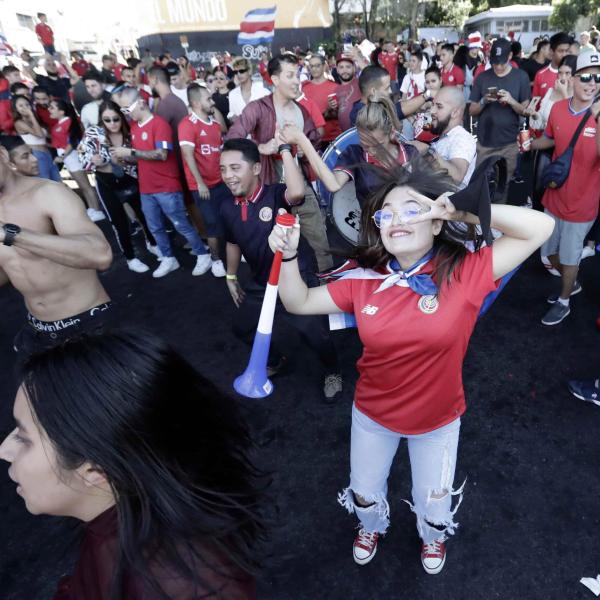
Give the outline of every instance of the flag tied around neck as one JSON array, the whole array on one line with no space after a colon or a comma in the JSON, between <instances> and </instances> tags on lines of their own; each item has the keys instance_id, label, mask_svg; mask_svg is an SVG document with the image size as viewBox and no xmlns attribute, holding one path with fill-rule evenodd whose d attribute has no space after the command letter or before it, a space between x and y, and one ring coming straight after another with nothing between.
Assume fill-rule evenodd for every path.
<instances>
[{"instance_id":1,"label":"flag tied around neck","mask_svg":"<svg viewBox=\"0 0 600 600\"><path fill-rule=\"evenodd\" d=\"M399 262L395 259L390 260L389 267L395 272L387 276L378 288L374 293L378 293L395 285L403 287L408 287L416 293L420 295L436 295L439 289L429 274L418 273L430 260L435 253L431 250L407 270L401 272Z\"/></svg>"}]
</instances>

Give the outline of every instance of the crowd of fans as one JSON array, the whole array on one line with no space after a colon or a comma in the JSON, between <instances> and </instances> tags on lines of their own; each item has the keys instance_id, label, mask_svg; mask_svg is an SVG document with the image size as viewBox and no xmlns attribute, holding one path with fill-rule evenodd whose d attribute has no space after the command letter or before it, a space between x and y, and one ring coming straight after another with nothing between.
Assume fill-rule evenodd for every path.
<instances>
[{"instance_id":1,"label":"crowd of fans","mask_svg":"<svg viewBox=\"0 0 600 600\"><path fill-rule=\"evenodd\" d=\"M62 584L57 598L90 597L87 585L105 588L113 583L115 557L93 564L97 546L118 536L121 565L118 581L127 598L154 598L155 587L170 597L191 598L191 588L234 598L252 597L254 564L249 547L263 532L253 503L259 494L242 426L225 407L228 403L172 351L153 338L137 334L115 334L69 342L75 334L103 326L113 306L95 273L111 264L111 248L92 222L108 218L129 270L161 278L180 268L172 238L180 233L196 261L191 275L223 278L238 309L231 328L242 341L252 344L275 250L283 253L278 314L288 320L320 358L324 400L332 403L342 390L341 369L326 314L354 313L364 349L352 418L351 481L338 500L361 520L352 555L359 565L371 562L390 521L386 481L400 438L408 437L413 471L413 500L425 572L439 574L446 560L446 540L455 530L452 496L463 496L453 485L460 420L465 408L460 374L464 353L483 300L538 247L550 273L561 278L559 293L549 297L542 324L555 327L570 315L572 297L582 290L577 278L580 261L596 253L600 180L600 36L596 28L575 39L564 31L538 41L526 59L519 41L472 32L462 43L381 41L369 57L355 45L333 56L307 49L261 56L258 65L225 52L208 65L192 66L186 56L144 54L121 61L109 53L96 66L77 53L68 60L55 51L51 30L42 17L38 29L46 54L38 61L25 51L17 65L4 66L0 80L0 216L0 284L11 281L23 294L30 315L14 346L27 366L14 410L19 426L0 448L32 512L73 515L94 524L73 578ZM321 187L334 196L352 182L361 218L354 263L340 267L331 252ZM61 483L51 500L32 494L17 443L24 438L38 451L51 439L51 459L81 476L76 485ZM213 398L191 420L203 430L191 432L167 398L198 404L192 392ZM488 187L489 165L499 165L509 184L492 189L492 207L477 210ZM572 393L595 402L600 388L596 380L569 382ZM273 346L268 356L268 376L285 371L286 349ZM339 149L334 165L325 154L353 126L357 134ZM274 225L276 214L290 211L297 223L290 233ZM572 156L562 180L547 170L569 151ZM98 426L90 440L80 433L82 418ZM252 274L243 287L237 279L242 259ZM448 326L442 333L426 319L436 313ZM195 509L209 516L185 531ZM518 203L510 192L520 185L531 186ZM134 398L136 407L126 414L118 406ZM108 374L87 373L100 360ZM136 429L137 444L122 433L129 427ZM77 185L79 200L65 186L70 179ZM107 438L114 441L113 454L101 449ZM206 432L207 446L191 441ZM129 462L117 465L120 452Z\"/></svg>"}]
</instances>

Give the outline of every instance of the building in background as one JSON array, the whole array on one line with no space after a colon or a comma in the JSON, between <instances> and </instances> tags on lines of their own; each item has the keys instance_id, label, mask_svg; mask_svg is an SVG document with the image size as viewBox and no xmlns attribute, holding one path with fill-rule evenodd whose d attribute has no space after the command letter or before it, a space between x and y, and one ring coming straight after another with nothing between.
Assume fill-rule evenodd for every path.
<instances>
[{"instance_id":1,"label":"building in background","mask_svg":"<svg viewBox=\"0 0 600 600\"><path fill-rule=\"evenodd\" d=\"M183 52L181 36L189 44L188 58L195 65L209 62L212 56L223 51L257 60L261 51L268 48L264 45L238 45L237 38L244 15L250 10L277 6L275 21L275 35L271 47L275 53L282 47L289 49L298 46L304 48L317 45L329 37L332 20L327 0L290 0L283 2L268 0L154 0L144 3L146 10L140 12L137 18L137 25L139 33L138 44L141 53L148 47L155 55L168 51L175 55Z\"/></svg>"},{"instance_id":2,"label":"building in background","mask_svg":"<svg viewBox=\"0 0 600 600\"><path fill-rule=\"evenodd\" d=\"M525 51L533 47L533 40L538 37L549 36L555 32L549 26L549 18L552 12L552 5L516 5L493 8L475 15L466 20L464 28L466 34L479 30L484 35L489 33L510 37L512 32L515 41L519 41Z\"/></svg>"}]
</instances>

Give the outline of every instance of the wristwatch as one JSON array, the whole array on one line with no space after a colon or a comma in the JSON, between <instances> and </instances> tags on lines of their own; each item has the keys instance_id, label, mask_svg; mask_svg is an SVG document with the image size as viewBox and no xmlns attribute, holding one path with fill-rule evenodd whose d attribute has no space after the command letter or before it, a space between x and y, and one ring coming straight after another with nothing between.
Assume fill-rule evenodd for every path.
<instances>
[{"instance_id":1,"label":"wristwatch","mask_svg":"<svg viewBox=\"0 0 600 600\"><path fill-rule=\"evenodd\" d=\"M135 149L131 149L130 157L136 157L136 151Z\"/></svg>"},{"instance_id":2,"label":"wristwatch","mask_svg":"<svg viewBox=\"0 0 600 600\"><path fill-rule=\"evenodd\" d=\"M16 236L21 232L21 228L15 224L10 224L8 223L3 225L3 229L5 234L3 242L4 246L11 246L13 243Z\"/></svg>"}]
</instances>

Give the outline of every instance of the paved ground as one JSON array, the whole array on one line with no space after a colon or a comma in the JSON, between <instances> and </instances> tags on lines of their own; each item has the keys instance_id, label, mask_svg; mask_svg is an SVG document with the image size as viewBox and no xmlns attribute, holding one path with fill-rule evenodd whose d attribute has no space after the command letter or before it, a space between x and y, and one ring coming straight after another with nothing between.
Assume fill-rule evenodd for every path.
<instances>
[{"instance_id":1,"label":"paved ground","mask_svg":"<svg viewBox=\"0 0 600 600\"><path fill-rule=\"evenodd\" d=\"M345 363L345 392L334 407L321 403L316 360L298 341L293 332L280 328L275 334L293 341L295 360L294 371L277 382L273 396L258 404L246 401L245 406L263 412L277 437L260 452L264 466L274 472L273 494L278 511L264 574L260 580L259 597L272 600L394 598L467 600L500 598L510 600L592 598L591 593L578 583L579 578L600 573L599 498L597 459L600 455L599 408L573 399L565 389L565 379L600 375L597 349L600 336L594 324L600 302L600 258L586 259L582 277L585 292L574 299L572 315L561 325L547 329L539 323L546 309L545 296L553 291L558 281L545 273L537 258L530 259L476 328L463 371L469 408L463 422L456 482L468 477L464 502L457 516L461 527L449 545L447 565L440 576L427 576L420 566L418 541L413 516L401 499L411 492L405 446L400 449L390 482L392 525L372 564L359 568L351 559L354 521L336 503L336 492L347 485L350 410L359 344L353 332L342 332L336 339ZM102 278L126 322L146 326L170 340L199 368L226 389L247 363L248 351L231 336L228 323L235 309L222 280L191 276L192 259L182 252L183 269L161 280L128 272L121 257ZM49 599L59 576L68 570L76 547L74 522L28 515L2 467L0 471L0 598L7 600ZM12 428L11 407L16 383L12 373L11 340L23 322L24 311L19 294L6 287L0 290L0 432L3 436Z\"/></svg>"}]
</instances>

